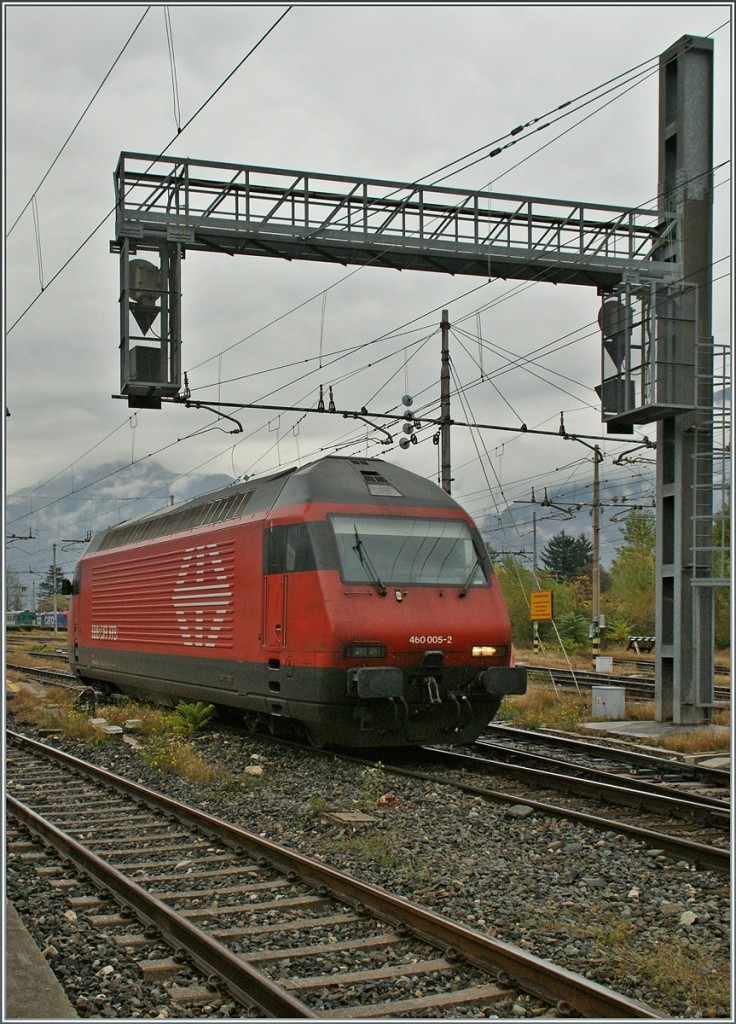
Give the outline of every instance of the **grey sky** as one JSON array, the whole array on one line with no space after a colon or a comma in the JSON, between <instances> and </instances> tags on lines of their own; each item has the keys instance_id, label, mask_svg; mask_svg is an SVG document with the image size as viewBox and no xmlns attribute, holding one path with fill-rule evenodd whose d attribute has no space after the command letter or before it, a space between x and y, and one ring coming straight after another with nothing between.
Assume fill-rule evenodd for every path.
<instances>
[{"instance_id":1,"label":"grey sky","mask_svg":"<svg viewBox=\"0 0 736 1024\"><path fill-rule=\"evenodd\" d=\"M57 524L58 537L135 515L147 455L176 474L253 475L338 449L384 457L436 478L438 450L430 437L406 451L381 445L375 431L323 417L245 412L238 437L214 428L211 414L176 408L134 414L118 394L118 265L108 246L114 234L112 175L121 151L159 153L177 134L164 6L153 5L43 185L14 224L144 12L144 5L5 4L5 229L6 233L5 374L6 532L24 533L33 522L13 520L14 495L33 487L41 494L66 494L99 466L121 468L104 492L120 498L91 513L89 491L80 498L79 514ZM730 160L731 4L596 4L592 5L296 5L167 151L175 155L412 182L657 55L685 34L714 36L716 67L715 165ZM339 406L392 411L406 390L426 400L438 397L440 309L446 308L459 333L450 341L455 372L464 385L507 365L501 349L519 356L549 347L541 361L466 390L467 407L452 399L455 418L555 431L562 411L569 432L603 435L594 387L599 381L596 289L463 278L190 253L183 268L183 363L198 398L314 405L320 384L333 385ZM655 206L657 186L657 73L624 95L603 97L589 108L448 180L454 186L634 206ZM589 452L574 443L486 431L482 435L453 430L453 493L479 521L547 487L551 496L590 484ZM169 6L181 123L186 124L287 6L173 4ZM715 340L727 341L730 328L730 163L716 172ZM626 443L607 440L603 477L613 493L652 493L653 464L611 465ZM331 354L392 335L336 362ZM56 538L48 529L36 542L46 552ZM521 545L526 525L506 545ZM568 531L590 529L585 516Z\"/></svg>"}]
</instances>

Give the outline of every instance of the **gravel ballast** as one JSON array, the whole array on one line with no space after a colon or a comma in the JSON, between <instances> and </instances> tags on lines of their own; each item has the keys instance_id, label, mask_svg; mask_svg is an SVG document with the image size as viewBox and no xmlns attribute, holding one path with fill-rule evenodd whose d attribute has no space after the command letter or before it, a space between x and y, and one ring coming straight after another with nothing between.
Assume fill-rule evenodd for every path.
<instances>
[{"instance_id":1,"label":"gravel ballast","mask_svg":"<svg viewBox=\"0 0 736 1024\"><path fill-rule=\"evenodd\" d=\"M268 838L372 882L651 1005L668 1018L729 1017L730 939L729 879L673 859L630 838L516 806L494 804L447 787L391 775L379 766L365 767L322 752L280 746L239 731L214 726L192 738L205 760L223 769L216 787L201 787L146 766L139 751L118 736L96 746L52 736L44 741ZM187 1008L172 1001L170 983L145 981L136 965L137 957L86 925L82 915L71 914L63 892L51 892L32 866L10 858L6 870L6 892L62 982L80 1017L237 1017L243 1014L226 996ZM358 810L371 819L354 825L338 817ZM532 1010L518 1003L513 1016L530 1016ZM29 726L17 730L36 736Z\"/></svg>"}]
</instances>

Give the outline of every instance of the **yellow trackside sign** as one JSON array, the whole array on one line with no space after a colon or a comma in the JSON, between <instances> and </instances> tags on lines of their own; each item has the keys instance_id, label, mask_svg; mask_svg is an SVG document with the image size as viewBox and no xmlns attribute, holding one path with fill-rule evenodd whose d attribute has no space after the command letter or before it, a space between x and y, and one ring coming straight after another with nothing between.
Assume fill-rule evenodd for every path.
<instances>
[{"instance_id":1,"label":"yellow trackside sign","mask_svg":"<svg viewBox=\"0 0 736 1024\"><path fill-rule=\"evenodd\" d=\"M530 620L537 621L551 620L553 618L552 603L552 591L534 591L530 593Z\"/></svg>"}]
</instances>

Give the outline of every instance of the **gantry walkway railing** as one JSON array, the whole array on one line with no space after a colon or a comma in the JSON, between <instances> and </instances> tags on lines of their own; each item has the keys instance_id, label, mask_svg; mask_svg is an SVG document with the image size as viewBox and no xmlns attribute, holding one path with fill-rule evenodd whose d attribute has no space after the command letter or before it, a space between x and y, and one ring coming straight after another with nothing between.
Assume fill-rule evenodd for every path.
<instances>
[{"instance_id":1,"label":"gantry walkway railing","mask_svg":"<svg viewBox=\"0 0 736 1024\"><path fill-rule=\"evenodd\" d=\"M648 258L656 241L666 232L655 211L428 185L122 152L115 175L117 203L116 246L127 240L138 249L153 249L167 243L180 243L187 249L355 265L369 265L445 273L579 284L604 288L615 287L627 271L663 279L674 268Z\"/></svg>"}]
</instances>

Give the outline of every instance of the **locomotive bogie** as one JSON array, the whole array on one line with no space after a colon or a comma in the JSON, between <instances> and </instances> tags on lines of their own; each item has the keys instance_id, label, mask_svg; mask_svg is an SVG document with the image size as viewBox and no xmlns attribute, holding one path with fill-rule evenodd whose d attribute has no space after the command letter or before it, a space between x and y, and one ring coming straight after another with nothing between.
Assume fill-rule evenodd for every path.
<instances>
[{"instance_id":1,"label":"locomotive bogie","mask_svg":"<svg viewBox=\"0 0 736 1024\"><path fill-rule=\"evenodd\" d=\"M75 575L69 635L70 663L82 680L103 682L142 699L203 701L239 710L250 725L296 723L316 740L358 746L404 745L427 742L462 743L477 736L495 714L504 694L524 692L525 674L513 665L511 630L500 589L477 531L465 512L435 485L382 461L329 458L256 484L241 485L166 513L117 528L93 540Z\"/></svg>"}]
</instances>

